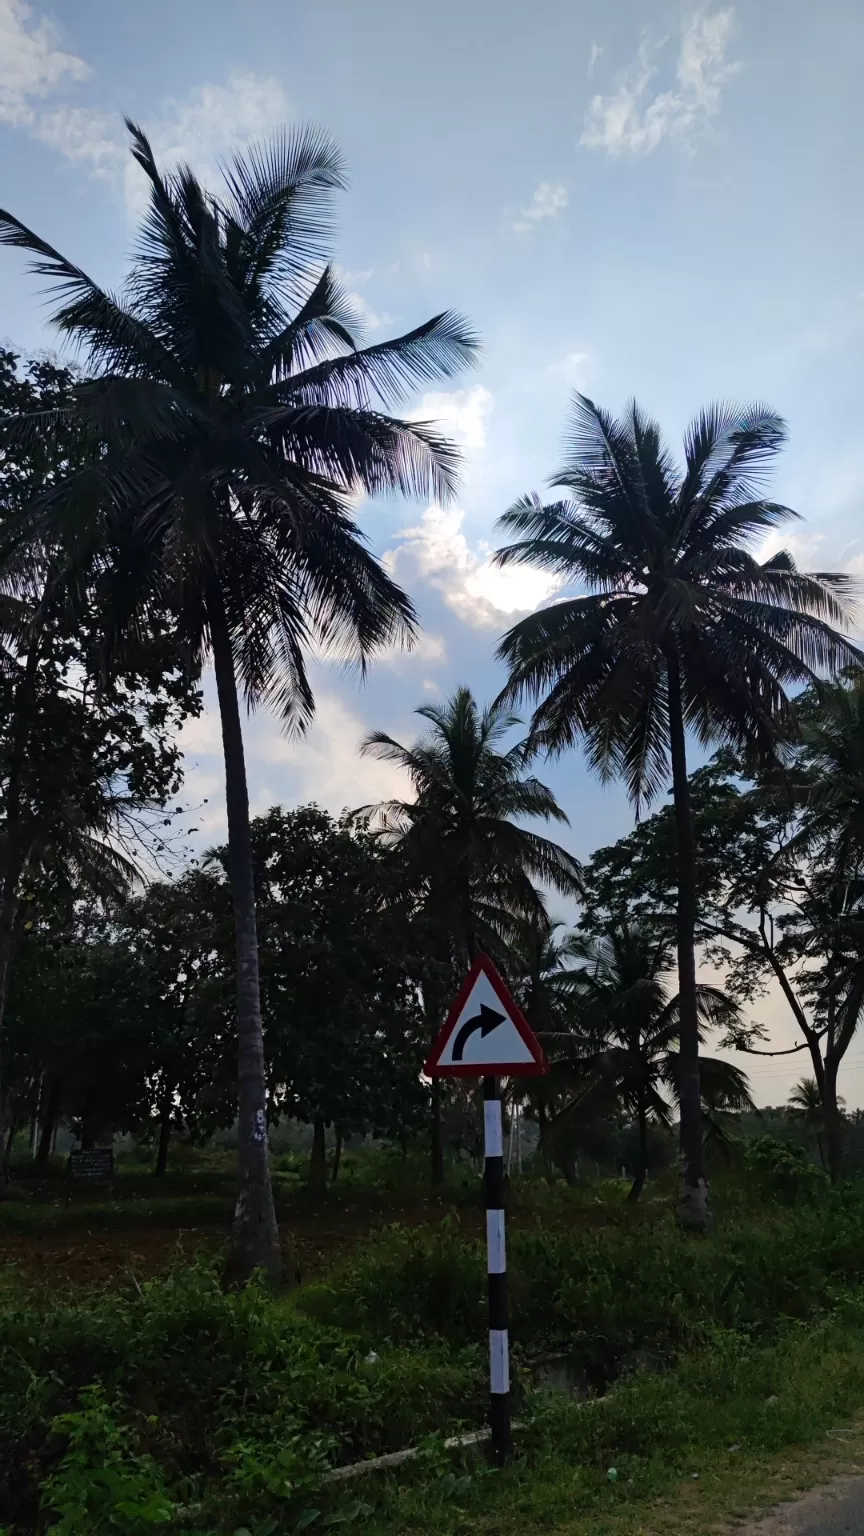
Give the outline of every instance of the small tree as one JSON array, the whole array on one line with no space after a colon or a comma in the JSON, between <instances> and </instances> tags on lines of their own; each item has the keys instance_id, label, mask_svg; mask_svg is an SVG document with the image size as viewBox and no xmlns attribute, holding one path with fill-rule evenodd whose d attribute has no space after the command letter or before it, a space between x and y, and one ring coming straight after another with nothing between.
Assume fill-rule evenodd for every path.
<instances>
[{"instance_id":1,"label":"small tree","mask_svg":"<svg viewBox=\"0 0 864 1536\"><path fill-rule=\"evenodd\" d=\"M431 961L422 978L429 1038L441 1021L440 979L448 961L462 967L481 950L490 951L506 964L512 945L546 920L545 903L535 881L572 896L581 889L578 861L558 844L519 824L530 819L567 824L567 819L551 790L530 773L524 742L503 749L503 738L519 724L518 718L494 706L481 711L468 688L460 687L443 707L425 706L416 711L430 728L412 747L405 747L385 733L375 732L364 742L363 751L405 769L414 790L415 800L384 802L374 809L379 835L392 851L415 895L419 919L431 937ZM443 1174L439 1081L433 1081L432 1177L438 1182Z\"/></svg>"},{"instance_id":2,"label":"small tree","mask_svg":"<svg viewBox=\"0 0 864 1536\"><path fill-rule=\"evenodd\" d=\"M266 1044L272 1115L288 1114L313 1125L312 1187L321 1194L326 1184L325 1133L329 1125L341 1136L362 1131L396 1138L421 1122L428 1110L428 1095L418 1073L423 1058L422 1022L413 970L412 938L406 893L381 843L346 816L337 819L314 804L286 811L276 807L251 822L259 932L262 990L268 1024ZM209 858L225 870L228 851L223 848Z\"/></svg>"},{"instance_id":3,"label":"small tree","mask_svg":"<svg viewBox=\"0 0 864 1536\"><path fill-rule=\"evenodd\" d=\"M584 937L574 948L574 956L582 960L574 976L584 1041L581 1054L568 1064L578 1085L575 1096L558 1115L552 1132L565 1130L582 1116L608 1115L622 1109L634 1120L638 1135L638 1152L634 1180L628 1198L636 1202L642 1191L648 1169L649 1126L654 1122L667 1129L672 1123L672 1104L681 1104L680 997L670 995L667 979L670 961L669 938L650 924L617 926L604 933ZM703 1056L701 1062L702 1110L711 1122L719 1112L753 1109L745 1075L732 1062ZM697 998L701 1042L704 1027L733 1026L737 1020L737 1005L721 989L699 984Z\"/></svg>"}]
</instances>

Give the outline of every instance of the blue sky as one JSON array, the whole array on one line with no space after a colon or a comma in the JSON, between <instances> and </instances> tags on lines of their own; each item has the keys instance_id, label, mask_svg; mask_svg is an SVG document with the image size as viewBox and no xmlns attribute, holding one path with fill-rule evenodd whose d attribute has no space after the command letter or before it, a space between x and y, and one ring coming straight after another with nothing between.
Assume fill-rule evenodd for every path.
<instances>
[{"instance_id":1,"label":"blue sky","mask_svg":"<svg viewBox=\"0 0 864 1536\"><path fill-rule=\"evenodd\" d=\"M415 402L417 414L443 421L465 449L464 487L454 508L382 504L363 508L363 526L417 601L425 631L415 655L383 657L362 691L351 678L326 669L318 674L319 720L304 744L285 742L276 723L259 716L248 728L253 806L318 798L336 811L397 787L391 770L357 759L356 743L371 726L410 738L412 708L467 680L482 699L496 692L495 640L505 626L551 594L542 577L490 570L495 519L518 494L542 486L557 464L570 390L576 385L615 409L634 393L676 441L692 411L716 396L765 399L789 420L791 438L774 489L807 518L788 541L802 564L864 571L860 408L864 314L864 209L859 191L864 10L855 0L740 0L736 6L644 0L437 0L434 6L403 0L149 0L58 0L53 7L0 0L0 201L108 286L120 284L142 190L123 143L122 113L138 119L166 159L187 158L206 175L229 146L294 119L321 123L339 139L352 171L334 254L376 340L447 308L463 310L484 338L483 362L473 375ZM572 820L571 844L581 855L627 831L632 819L620 790L599 788L576 755L547 770ZM0 262L0 339L25 350L52 346L33 282L11 251ZM208 796L204 833L212 837L221 819L218 728L210 712L187 733L191 797ZM780 1061L759 1097L784 1097L800 1063Z\"/></svg>"}]
</instances>

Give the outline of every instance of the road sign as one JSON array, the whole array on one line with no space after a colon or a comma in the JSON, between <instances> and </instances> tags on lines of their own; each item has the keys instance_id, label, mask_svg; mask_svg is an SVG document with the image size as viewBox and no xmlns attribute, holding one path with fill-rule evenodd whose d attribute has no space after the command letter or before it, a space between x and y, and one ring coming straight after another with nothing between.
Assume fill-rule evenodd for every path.
<instances>
[{"instance_id":1,"label":"road sign","mask_svg":"<svg viewBox=\"0 0 864 1536\"><path fill-rule=\"evenodd\" d=\"M489 957L481 954L472 964L423 1069L427 1076L483 1077L484 1107L484 1180L487 1232L488 1332L490 1372L490 1427L493 1456L498 1464L506 1463L512 1452L504 1190L503 1132L499 1077L543 1075L549 1067L540 1043Z\"/></svg>"},{"instance_id":2,"label":"road sign","mask_svg":"<svg viewBox=\"0 0 864 1536\"><path fill-rule=\"evenodd\" d=\"M453 1004L424 1068L426 1076L528 1076L545 1074L548 1066L542 1047L490 959L482 954L474 962Z\"/></svg>"}]
</instances>

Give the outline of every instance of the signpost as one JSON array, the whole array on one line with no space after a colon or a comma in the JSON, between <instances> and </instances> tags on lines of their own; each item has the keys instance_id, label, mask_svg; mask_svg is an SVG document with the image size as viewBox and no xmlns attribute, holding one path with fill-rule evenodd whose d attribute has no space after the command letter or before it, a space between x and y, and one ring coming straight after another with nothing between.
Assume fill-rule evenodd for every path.
<instances>
[{"instance_id":1,"label":"signpost","mask_svg":"<svg viewBox=\"0 0 864 1536\"><path fill-rule=\"evenodd\" d=\"M504 1076L537 1076L549 1070L545 1055L522 1012L488 956L481 954L474 960L423 1069L429 1077L459 1076L484 1078L484 1182L486 1211L490 1379L490 1432L494 1459L502 1465L512 1452L504 1194L503 1137L499 1077Z\"/></svg>"},{"instance_id":2,"label":"signpost","mask_svg":"<svg viewBox=\"0 0 864 1536\"><path fill-rule=\"evenodd\" d=\"M73 1182L83 1182L111 1184L114 1177L114 1163L113 1150L109 1148L94 1148L86 1151L78 1150L69 1153L68 1162L68 1173Z\"/></svg>"}]
</instances>

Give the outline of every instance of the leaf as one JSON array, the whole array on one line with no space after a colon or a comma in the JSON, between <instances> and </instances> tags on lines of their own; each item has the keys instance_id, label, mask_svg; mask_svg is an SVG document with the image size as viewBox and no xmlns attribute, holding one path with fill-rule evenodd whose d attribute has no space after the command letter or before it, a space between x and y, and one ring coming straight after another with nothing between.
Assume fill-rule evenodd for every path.
<instances>
[{"instance_id":1,"label":"leaf","mask_svg":"<svg viewBox=\"0 0 864 1536\"><path fill-rule=\"evenodd\" d=\"M300 1514L295 1525L295 1531L299 1532L307 1529L320 1519L321 1511L313 1508L308 1508Z\"/></svg>"}]
</instances>

